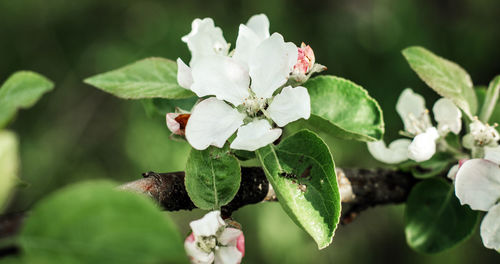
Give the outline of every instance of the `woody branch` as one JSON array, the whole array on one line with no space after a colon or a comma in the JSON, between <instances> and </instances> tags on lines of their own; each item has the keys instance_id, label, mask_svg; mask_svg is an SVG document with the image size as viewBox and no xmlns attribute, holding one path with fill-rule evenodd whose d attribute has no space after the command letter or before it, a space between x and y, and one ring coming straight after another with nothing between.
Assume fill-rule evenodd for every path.
<instances>
[{"instance_id":1,"label":"woody branch","mask_svg":"<svg viewBox=\"0 0 500 264\"><path fill-rule=\"evenodd\" d=\"M380 205L401 203L405 201L412 187L416 181L411 175L400 171L385 169L343 169L337 168L336 171L343 208L341 219L344 224L349 222L360 212L370 207ZM149 172L143 174L144 178L122 185L120 188L146 194L153 198L167 211L190 210L196 208L188 196L184 183L184 172L161 173ZM229 217L236 210L246 205L269 201L278 201L271 186L267 180L262 169L258 167L243 167L242 172L242 177L240 189L233 200L221 209L223 216Z\"/></svg>"}]
</instances>

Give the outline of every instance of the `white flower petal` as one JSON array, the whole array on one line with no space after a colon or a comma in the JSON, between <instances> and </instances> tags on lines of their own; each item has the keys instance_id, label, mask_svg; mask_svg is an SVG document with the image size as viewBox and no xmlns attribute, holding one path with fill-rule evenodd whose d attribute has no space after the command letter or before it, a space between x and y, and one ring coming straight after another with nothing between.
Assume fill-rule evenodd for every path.
<instances>
[{"instance_id":1,"label":"white flower petal","mask_svg":"<svg viewBox=\"0 0 500 264\"><path fill-rule=\"evenodd\" d=\"M293 43L285 43L283 38L279 33L275 33L270 37L263 41L256 49L249 60L249 71L252 81L251 86L252 90L257 96L257 97L270 98L275 90L286 83L295 63L296 63L298 54L297 48L292 48ZM293 66L291 64L293 60Z\"/></svg>"},{"instance_id":2,"label":"white flower petal","mask_svg":"<svg viewBox=\"0 0 500 264\"><path fill-rule=\"evenodd\" d=\"M228 53L229 47L228 43L224 39L222 31L219 27L215 27L214 22L211 18L206 18L202 19L195 19L192 23L192 31L186 36L182 37L182 41L186 42L191 53L192 57L190 63L191 67L195 64L197 60L203 57L218 54L225 55Z\"/></svg>"},{"instance_id":3,"label":"white flower petal","mask_svg":"<svg viewBox=\"0 0 500 264\"><path fill-rule=\"evenodd\" d=\"M195 237L200 236L209 236L216 235L217 231L222 227L225 226L225 222L220 216L220 211L216 210L217 211L212 211L204 215L201 219L190 222L190 226L192 230Z\"/></svg>"},{"instance_id":4,"label":"white flower petal","mask_svg":"<svg viewBox=\"0 0 500 264\"><path fill-rule=\"evenodd\" d=\"M192 73L191 68L185 64L182 60L183 59L178 58L177 61L178 69L177 78L178 84L182 87L189 90L193 82Z\"/></svg>"},{"instance_id":5,"label":"white flower petal","mask_svg":"<svg viewBox=\"0 0 500 264\"><path fill-rule=\"evenodd\" d=\"M486 248L495 249L493 250L500 251L500 203L492 207L485 216L482 221L480 228L480 232L483 243Z\"/></svg>"},{"instance_id":6,"label":"white flower petal","mask_svg":"<svg viewBox=\"0 0 500 264\"><path fill-rule=\"evenodd\" d=\"M226 141L243 123L245 116L224 102L213 97L205 100L196 105L193 110L186 126L186 140L196 149L201 150L206 149L210 144L220 148L223 147Z\"/></svg>"},{"instance_id":7,"label":"white flower petal","mask_svg":"<svg viewBox=\"0 0 500 264\"><path fill-rule=\"evenodd\" d=\"M234 228L225 228L224 230L217 239L222 245L236 246L237 241L238 237L242 234L242 231L238 229Z\"/></svg>"},{"instance_id":8,"label":"white flower petal","mask_svg":"<svg viewBox=\"0 0 500 264\"><path fill-rule=\"evenodd\" d=\"M301 118L308 119L310 115L311 110L310 101L310 97L306 88L300 86L293 88L291 86L287 86L282 90L280 94L276 95L267 110L270 116L273 120L278 126L282 127L291 122L297 120Z\"/></svg>"},{"instance_id":9,"label":"white flower petal","mask_svg":"<svg viewBox=\"0 0 500 264\"><path fill-rule=\"evenodd\" d=\"M394 164L402 162L408 159L408 146L410 145L411 141L407 139L399 139L394 141L387 147L383 140L372 142L367 142L368 149L372 156L376 159L382 162L390 164Z\"/></svg>"},{"instance_id":10,"label":"white flower petal","mask_svg":"<svg viewBox=\"0 0 500 264\"><path fill-rule=\"evenodd\" d=\"M256 49L259 44L264 40L259 38L251 29L244 25L239 25L239 31L236 43L236 49L235 47L233 58L241 62L246 65L248 65L248 61L251 56Z\"/></svg>"},{"instance_id":11,"label":"white flower petal","mask_svg":"<svg viewBox=\"0 0 500 264\"><path fill-rule=\"evenodd\" d=\"M433 109L434 117L438 124L438 130L446 133L449 131L454 132L452 133L457 134L460 132L462 123L461 119L462 115L461 111L458 108L451 100L445 98L441 98L434 104Z\"/></svg>"},{"instance_id":12,"label":"white flower petal","mask_svg":"<svg viewBox=\"0 0 500 264\"><path fill-rule=\"evenodd\" d=\"M497 164L500 164L500 146L496 146L498 147L484 147L484 153L485 151L484 159L490 160L491 161Z\"/></svg>"},{"instance_id":13,"label":"white flower petal","mask_svg":"<svg viewBox=\"0 0 500 264\"><path fill-rule=\"evenodd\" d=\"M238 249L234 246L231 246L227 247L219 247L219 248L215 253L215 264L237 264L241 262L242 257L242 253L238 251Z\"/></svg>"},{"instance_id":14,"label":"white flower petal","mask_svg":"<svg viewBox=\"0 0 500 264\"><path fill-rule=\"evenodd\" d=\"M430 125L430 118L426 113L425 100L420 94L414 93L412 89L406 88L401 94L398 100L396 105L396 109L402 120L404 124L405 130L413 134L417 133L416 129L414 128L415 124L414 119L419 119L424 118L423 122Z\"/></svg>"},{"instance_id":15,"label":"white flower petal","mask_svg":"<svg viewBox=\"0 0 500 264\"><path fill-rule=\"evenodd\" d=\"M263 40L264 39L268 38L270 35L269 30L269 26L270 24L268 18L265 14L259 14L251 17L248 21L246 25L249 28L260 38Z\"/></svg>"},{"instance_id":16,"label":"white flower petal","mask_svg":"<svg viewBox=\"0 0 500 264\"><path fill-rule=\"evenodd\" d=\"M465 162L458 171L455 181L455 193L462 204L467 204L474 210L488 211L500 198L500 168L496 163L483 159L473 159Z\"/></svg>"},{"instance_id":17,"label":"white flower petal","mask_svg":"<svg viewBox=\"0 0 500 264\"><path fill-rule=\"evenodd\" d=\"M246 65L248 65L248 60L257 47L261 42L269 37L269 21L264 14L260 14L251 17L246 25L240 25L234 53L233 58L244 63Z\"/></svg>"},{"instance_id":18,"label":"white flower petal","mask_svg":"<svg viewBox=\"0 0 500 264\"><path fill-rule=\"evenodd\" d=\"M192 72L194 81L190 89L200 97L208 95L214 95L220 100L225 100L236 106L242 103L249 95L249 89L250 81L248 71L242 65L232 58L223 56L208 56L200 59L195 66L192 67Z\"/></svg>"},{"instance_id":19,"label":"white flower petal","mask_svg":"<svg viewBox=\"0 0 500 264\"><path fill-rule=\"evenodd\" d=\"M202 264L210 264L214 262L215 256L213 252L207 253L201 250L196 246L196 242L194 241L195 240L191 241L186 240L184 244L184 247L189 258L191 263Z\"/></svg>"},{"instance_id":20,"label":"white flower petal","mask_svg":"<svg viewBox=\"0 0 500 264\"><path fill-rule=\"evenodd\" d=\"M267 120L263 119L255 121L243 126L238 129L237 136L230 146L233 149L239 149L243 150L254 151L269 144L273 142L281 136L282 131L278 128L273 129Z\"/></svg>"},{"instance_id":21,"label":"white flower petal","mask_svg":"<svg viewBox=\"0 0 500 264\"><path fill-rule=\"evenodd\" d=\"M297 64L298 60L298 48L294 43L290 42L286 42L285 45L285 49L289 55L288 58L288 66L290 70L290 73L293 72L294 66Z\"/></svg>"},{"instance_id":22,"label":"white flower petal","mask_svg":"<svg viewBox=\"0 0 500 264\"><path fill-rule=\"evenodd\" d=\"M429 159L433 156L436 151L436 144L435 142L439 135L435 127L431 127L426 130L426 132L417 135L412 141L408 148L408 157L413 160L419 162L425 161Z\"/></svg>"},{"instance_id":23,"label":"white flower petal","mask_svg":"<svg viewBox=\"0 0 500 264\"><path fill-rule=\"evenodd\" d=\"M452 166L449 171L447 175L447 178L451 179L453 182L455 179L455 178L460 166L459 164L455 164L457 165Z\"/></svg>"},{"instance_id":24,"label":"white flower petal","mask_svg":"<svg viewBox=\"0 0 500 264\"><path fill-rule=\"evenodd\" d=\"M166 123L168 128L173 134L180 135L182 134L180 127L180 124L174 119L177 118L180 114L178 113L167 113L166 116Z\"/></svg>"}]
</instances>

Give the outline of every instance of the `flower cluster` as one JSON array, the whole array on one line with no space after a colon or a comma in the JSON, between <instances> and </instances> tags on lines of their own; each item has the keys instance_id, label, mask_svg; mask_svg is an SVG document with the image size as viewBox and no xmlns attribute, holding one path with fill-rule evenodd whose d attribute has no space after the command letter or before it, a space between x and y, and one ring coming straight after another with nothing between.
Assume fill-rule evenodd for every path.
<instances>
[{"instance_id":1,"label":"flower cluster","mask_svg":"<svg viewBox=\"0 0 500 264\"><path fill-rule=\"evenodd\" d=\"M459 162L449 170L448 177L454 181L456 195L462 204L467 204L474 210L487 211L486 215L482 221L480 231L485 247L500 251L500 147L498 143L500 136L495 127L484 123L475 117L469 125L469 131L462 139L463 147L471 151L473 159L469 159L467 154L461 153ZM396 108L403 121L405 129L402 134L413 138L413 140L405 139L399 139L393 142L387 148L383 141L368 143L368 149L375 158L386 163L398 163L410 159L420 163L430 159L436 151L437 142L447 146L446 140L441 140L450 132L458 135L461 130L461 112L450 99L441 98L435 103L432 110L438 127L433 126L423 97L415 93L410 89L405 89L399 98Z\"/></svg>"},{"instance_id":2,"label":"flower cluster","mask_svg":"<svg viewBox=\"0 0 500 264\"><path fill-rule=\"evenodd\" d=\"M436 129L431 123L429 112L425 106L425 100L421 95L414 93L411 89L407 88L402 93L399 98L396 106L396 110L403 120L405 131L401 134L413 138L413 140L405 139L400 139L393 141L388 148L383 141L372 142L368 143L368 148L373 157L380 161L391 164L402 162L409 159L420 162L430 159L436 151L436 141L440 138L444 137L450 132L457 134L460 132L462 123L461 119L462 115L460 110L455 106L451 100L444 98L439 99L433 106L434 117L438 124Z\"/></svg>"},{"instance_id":3,"label":"flower cluster","mask_svg":"<svg viewBox=\"0 0 500 264\"><path fill-rule=\"evenodd\" d=\"M321 71L325 68L315 63L315 57L311 48L304 44L299 48L291 42L286 42L279 33L269 34L269 20L264 14L252 16L245 25L240 25L235 49L230 52L230 46L223 37L222 30L215 26L212 18L197 19L192 22L192 31L181 39L187 44L192 56L188 66L179 57L178 62L178 81L179 85L196 93L200 98L208 97L195 105L185 127L185 135L188 142L196 149L202 150L210 146L222 147L229 138L237 131L236 138L231 142L230 148L252 151L271 143L280 137L282 132L280 128L300 118L308 119L311 111L309 95L307 89L301 86L294 86L306 81L313 72ZM174 133L183 134L176 125L171 117L169 127Z\"/></svg>"},{"instance_id":4,"label":"flower cluster","mask_svg":"<svg viewBox=\"0 0 500 264\"><path fill-rule=\"evenodd\" d=\"M232 227L220 217L220 211L211 211L202 218L191 222L190 225L192 232L186 239L184 245L187 253L190 259L191 263L204 264L208 264L212 263L219 264L239 264L244 254L244 236L242 232L239 228Z\"/></svg>"}]
</instances>

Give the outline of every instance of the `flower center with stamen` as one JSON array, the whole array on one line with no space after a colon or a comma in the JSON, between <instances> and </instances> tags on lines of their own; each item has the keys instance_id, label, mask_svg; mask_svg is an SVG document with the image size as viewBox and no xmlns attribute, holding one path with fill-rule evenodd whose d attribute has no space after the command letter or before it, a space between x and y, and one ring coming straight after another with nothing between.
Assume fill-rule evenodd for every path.
<instances>
[{"instance_id":1,"label":"flower center with stamen","mask_svg":"<svg viewBox=\"0 0 500 264\"><path fill-rule=\"evenodd\" d=\"M412 113L408 114L405 121L409 121L407 123L411 124L411 126L407 127L407 132L408 132L414 135L419 135L417 134L423 133L430 127L432 127L429 116L429 111L426 109L423 113L418 116L416 116Z\"/></svg>"},{"instance_id":2,"label":"flower center with stamen","mask_svg":"<svg viewBox=\"0 0 500 264\"><path fill-rule=\"evenodd\" d=\"M498 133L495 128L497 125L496 123L492 126L488 125L490 124L485 124L475 118L475 119L470 125L470 132L476 144L480 146L489 145L490 143L498 141L500 139L500 135Z\"/></svg>"},{"instance_id":3,"label":"flower center with stamen","mask_svg":"<svg viewBox=\"0 0 500 264\"><path fill-rule=\"evenodd\" d=\"M213 251L216 247L217 245L217 241L216 236L212 235L213 236L201 236L197 242L197 247L203 251L207 253L209 253Z\"/></svg>"},{"instance_id":4,"label":"flower center with stamen","mask_svg":"<svg viewBox=\"0 0 500 264\"><path fill-rule=\"evenodd\" d=\"M245 99L243 104L248 115L251 116L255 116L259 111L264 110L267 104L267 100L263 98L259 98L252 96Z\"/></svg>"}]
</instances>

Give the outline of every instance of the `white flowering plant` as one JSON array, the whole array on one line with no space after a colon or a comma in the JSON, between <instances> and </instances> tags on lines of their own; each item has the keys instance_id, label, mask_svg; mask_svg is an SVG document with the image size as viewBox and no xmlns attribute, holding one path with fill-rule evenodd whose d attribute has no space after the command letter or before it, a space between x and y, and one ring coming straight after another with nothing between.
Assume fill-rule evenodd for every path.
<instances>
[{"instance_id":1,"label":"white flowering plant","mask_svg":"<svg viewBox=\"0 0 500 264\"><path fill-rule=\"evenodd\" d=\"M402 52L412 68L425 83L442 97L428 110L423 96L408 88L403 91L395 106L405 126L400 138L387 145L383 140L384 123L380 106L361 86L343 78L327 75L312 76L327 69L318 63L312 47L303 43L297 46L278 33L271 33L269 18L259 13L240 26L234 47L224 37L223 32L211 18L195 19L188 34L181 38L191 53L190 59L148 58L115 70L88 78L84 82L121 98L140 100L150 116L159 113L166 121L165 131L170 139L183 141L191 146L185 169L184 186L192 206L209 211L204 217L190 223L192 231L185 239L184 247L191 263L240 263L245 253L243 230L225 208L233 202L242 186L242 170L250 166L260 167L270 185L268 196L276 198L290 218L314 239L319 249L330 246L341 215L341 204L356 196L347 180L337 173L331 151L317 132L343 139L367 142L369 152L379 161L393 165L400 175L413 175L415 179L406 201L405 228L408 244L421 253L436 253L452 247L466 240L476 229L481 210L487 212L481 224L480 233L486 247L499 251L500 148L497 143L500 137L496 129L497 101L500 90L500 77L495 78L486 89L473 86L470 76L458 65L440 57L421 47L409 47ZM290 129L291 123L307 129Z\"/></svg>"},{"instance_id":2,"label":"white flowering plant","mask_svg":"<svg viewBox=\"0 0 500 264\"><path fill-rule=\"evenodd\" d=\"M406 210L406 233L408 244L418 251L429 253L439 252L466 240L475 230L479 211L487 212L480 225L480 234L485 247L500 251L500 147L498 143L500 136L496 128L500 117L498 114L499 108L497 103L500 90L500 76L495 77L490 83L488 88L474 87L470 77L465 70L456 64L440 57L421 47L411 47L404 50L403 54L411 67L425 83L442 97L432 106L432 113L437 126L431 121L431 111L427 110L424 97L407 88L401 94L396 105L397 112L403 120L404 128L400 133L404 138L398 139L386 146L385 141L367 142L368 149L374 158L386 164L397 164L398 169L410 173L421 181L413 189L408 198Z\"/></svg>"},{"instance_id":3,"label":"white flowering plant","mask_svg":"<svg viewBox=\"0 0 500 264\"><path fill-rule=\"evenodd\" d=\"M294 222L311 235L321 249L330 244L340 217L341 204L334 163L329 148L315 132L322 131L336 137L367 142L381 139L384 131L382 112L376 101L360 86L346 79L328 75L312 76L326 70L325 66L318 64L312 47L303 43L299 46L287 41L280 33L271 33L269 18L263 14L258 14L239 26L238 36L233 49L223 36L223 32L211 18L195 19L188 34L181 38L191 53L191 58L173 61L162 58L145 59L119 69L87 78L85 82L124 99L141 99L148 114L161 113L164 117L172 139L186 141L192 148L185 168L185 186L190 198L196 207L216 213L232 201L240 188L241 178L241 167L258 164L264 171L279 202ZM193 227L193 233L184 244L192 263L239 263L243 254L234 248L228 249L229 242L221 238L225 233L217 228L206 234ZM288 132L287 126L292 123L308 128L294 133ZM211 213L205 217L216 219L223 227L223 222ZM199 223L211 223L204 218Z\"/></svg>"},{"instance_id":4,"label":"white flowering plant","mask_svg":"<svg viewBox=\"0 0 500 264\"><path fill-rule=\"evenodd\" d=\"M425 97L408 88L403 90L394 106L404 125L399 137L388 145L384 140L384 123L380 106L362 87L346 79L329 75L313 75L326 71L326 67L316 62L314 45L294 44L278 33L271 33L269 18L259 13L240 25L234 48L225 39L222 31L211 18L195 19L188 34L181 38L192 56L188 59L147 58L119 69L87 78L85 82L121 98L140 100L148 115L165 118L165 140L179 140L191 147L184 172L145 173L143 179L121 185L103 181L80 183L55 192L16 220L0 215L0 231L10 231L12 224L22 219L23 224L15 239L2 240L0 251L7 252L4 247L18 246L22 253L11 260L26 263L170 263L237 264L245 260L245 237L243 227L232 218L232 212L242 206L263 201L278 201L293 222L310 235L320 250L330 245L339 222L348 223L360 211L372 205L405 202L405 233L408 244L416 251L428 254L441 252L465 241L478 229L483 245L489 249L500 251L500 140L496 122L500 122L500 76L496 76L487 87L474 86L468 73L457 64L440 57L421 47L410 47L402 51L410 66L425 83L441 97L428 110ZM52 82L37 73L21 71L10 76L0 87L0 212L6 208L12 194L19 183L19 141L15 133L5 129L20 108L30 107L45 93L53 88ZM366 142L369 154L389 168L372 170L352 169L348 178L346 169L337 169L329 147L319 135ZM189 222L190 232L182 238L173 224L150 198L154 198L167 211L198 208L207 211L203 218Z\"/></svg>"}]
</instances>

